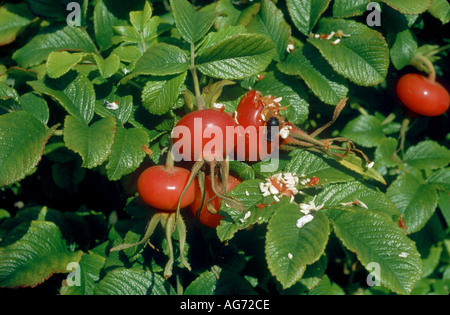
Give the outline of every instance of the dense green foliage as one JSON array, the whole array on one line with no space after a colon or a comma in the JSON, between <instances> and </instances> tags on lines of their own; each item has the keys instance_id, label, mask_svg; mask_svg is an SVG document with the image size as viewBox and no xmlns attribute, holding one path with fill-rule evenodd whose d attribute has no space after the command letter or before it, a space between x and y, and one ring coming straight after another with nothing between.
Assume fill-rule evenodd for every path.
<instances>
[{"instance_id":1,"label":"dense green foliage","mask_svg":"<svg viewBox=\"0 0 450 315\"><path fill-rule=\"evenodd\" d=\"M438 117L417 116L405 111L395 94L396 81L404 72L435 73L439 82L448 87L450 70L448 61L450 6L446 0L380 0L373 10L367 8L369 0L201 1L174 0L76 1L81 9L75 19L68 19L67 0L4 2L0 8L0 293L107 294L449 294L450 279L450 161L448 112ZM216 103L224 104L226 112L234 113L242 96L250 89L282 98L283 114L290 122L311 133L332 119L334 107L346 96L349 101L336 122L319 137L347 137L375 163L371 169L355 154L339 160L301 149L280 153L277 171L266 172L265 162L230 161L230 171L244 181L229 193L245 205L245 213L222 204L221 213L225 217L216 229L201 225L189 211L181 211L188 232L185 247L181 252L178 230L173 233L175 258L172 277L163 278L170 245L162 229L157 228L147 243L110 253L112 246L139 242L155 209L149 209L135 192L136 178L146 166L164 163L173 127L182 116L200 106L210 108ZM260 186L272 175L281 172L296 173L300 180L295 200L262 195ZM313 176L320 180L314 185L308 185ZM313 219L302 226L308 215Z\"/></svg>"}]
</instances>

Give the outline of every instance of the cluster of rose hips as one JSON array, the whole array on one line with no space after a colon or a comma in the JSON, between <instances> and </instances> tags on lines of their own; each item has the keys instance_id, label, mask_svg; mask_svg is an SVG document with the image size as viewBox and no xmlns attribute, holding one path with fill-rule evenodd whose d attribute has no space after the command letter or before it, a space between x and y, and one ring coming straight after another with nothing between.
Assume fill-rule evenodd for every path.
<instances>
[{"instance_id":1,"label":"cluster of rose hips","mask_svg":"<svg viewBox=\"0 0 450 315\"><path fill-rule=\"evenodd\" d=\"M150 219L143 239L137 244L121 244L113 248L113 251L125 249L138 244L144 244L149 238L158 224L163 224L168 242L170 259L166 266L164 274L167 278L172 274L173 252L171 238L173 231L178 228L181 263L187 268L191 268L183 256L186 229L182 218L179 214L181 209L189 207L193 214L204 224L214 228L218 226L222 217L219 212L222 201L232 208L245 211L243 204L238 200L226 194L242 181L229 174L228 163L230 156L245 161L258 161L266 159L279 149L286 150L301 148L338 158L342 158L351 153L357 154L364 158L369 166L373 165L361 151L355 148L352 142L346 138L316 139L320 132L329 126L336 120L348 99L344 99L336 106L332 121L310 134L308 134L285 119L279 112L286 108L280 106L281 99L273 96L264 96L256 90L250 90L241 99L235 112L231 114L224 112L224 108L202 109L191 112L180 119L174 128L172 135L173 148L177 148L176 152L168 151L166 164L153 166L142 172L137 181L137 190L141 199L147 204L159 211ZM179 155L186 161L195 162L190 170L174 165L174 155ZM333 142L346 143L346 146L336 146Z\"/></svg>"},{"instance_id":2,"label":"cluster of rose hips","mask_svg":"<svg viewBox=\"0 0 450 315\"><path fill-rule=\"evenodd\" d=\"M263 96L257 90L250 90L241 99L234 114L227 113L220 109L205 109L191 112L180 119L174 129L182 132L172 132L173 145L178 148L177 153L187 161L195 161L194 166L189 170L171 165L151 167L142 173L138 181L137 189L142 199L151 206L164 211L175 211L188 206L200 221L208 226L217 227L221 217L217 214L220 207L220 200L224 199L231 207L244 210L238 201L224 194L231 188L237 185L239 180L229 176L227 158L231 155L245 161L259 161L270 157L273 152L280 149L287 150L300 147L316 152L321 152L336 157L344 157L351 152L360 154L368 161L362 152L356 149L351 141L345 138L324 139L320 140L315 138L327 125L309 135L285 119L279 112L286 108L280 106L281 99L273 96ZM337 105L332 123L337 117L345 104L346 98ZM334 142L347 142L346 147L332 145ZM200 176L206 167L209 174ZM214 127L220 132L207 132ZM253 126L252 132L247 131ZM185 144L180 146L180 141Z\"/></svg>"},{"instance_id":3,"label":"cluster of rose hips","mask_svg":"<svg viewBox=\"0 0 450 315\"><path fill-rule=\"evenodd\" d=\"M241 98L235 113L224 113L224 106L216 103L213 109L200 109L187 114L178 121L172 133L172 150L168 151L166 164L150 167L140 174L137 184L137 191L144 202L158 211L150 220L143 238L138 244L121 244L111 249L115 251L146 243L157 225L161 223L165 229L168 243L170 257L164 272L165 277L171 276L174 259L171 237L174 230L178 228L181 263L187 268L191 268L183 256L186 231L183 220L179 213L181 209L189 207L194 216L202 223L213 228L217 227L223 217L219 213L222 201L232 208L245 211L242 202L226 194L240 183L240 179L229 174L228 159L233 158L243 161L252 162L267 159L282 150L291 150L299 148L341 159L350 154L358 155L365 160L368 169L374 165L349 139L341 137L326 139L317 139L318 135L335 121L346 104L347 98L343 99L337 104L331 121L312 133L308 134L285 119L280 112L287 107L280 107L281 97L263 96L258 90L250 90ZM407 74L401 77L396 86L397 95L404 105L413 113L426 116L439 116L449 109L449 92L436 81L434 70L430 65L431 73L428 78L418 74ZM269 182L265 183L260 187L263 194L275 194L274 199L280 195L293 197L296 192L296 182L291 183L288 177L280 184L271 178ZM174 165L174 155L195 163L190 170Z\"/></svg>"}]
</instances>

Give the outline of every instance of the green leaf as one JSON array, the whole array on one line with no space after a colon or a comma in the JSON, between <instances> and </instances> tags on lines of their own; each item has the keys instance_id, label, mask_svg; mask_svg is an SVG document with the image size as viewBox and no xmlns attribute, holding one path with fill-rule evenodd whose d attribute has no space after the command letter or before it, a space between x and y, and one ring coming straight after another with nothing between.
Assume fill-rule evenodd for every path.
<instances>
[{"instance_id":1,"label":"green leaf","mask_svg":"<svg viewBox=\"0 0 450 315\"><path fill-rule=\"evenodd\" d=\"M324 18L319 21L318 33L329 34L338 30L342 30L349 37L343 37L338 44L333 45L334 38L330 40L315 38L308 38L308 42L314 45L320 52L324 58L328 61L335 71L356 84L364 86L376 85L383 81L386 77L389 64L389 51L388 46L383 36L378 32L361 23L349 20Z\"/></svg>"},{"instance_id":2,"label":"green leaf","mask_svg":"<svg viewBox=\"0 0 450 315\"><path fill-rule=\"evenodd\" d=\"M51 52L48 57L46 65L47 71L50 78L58 78L65 74L69 71L77 64L82 60L85 55L84 53L70 53L66 51L60 52Z\"/></svg>"},{"instance_id":3,"label":"green leaf","mask_svg":"<svg viewBox=\"0 0 450 315\"><path fill-rule=\"evenodd\" d=\"M285 20L282 13L271 0L265 0L261 2L261 6L259 12L252 20L247 27L249 31L265 35L275 43L276 47L276 53L274 57L275 62L283 60L287 52L286 53L287 46L290 42L291 31L290 27Z\"/></svg>"},{"instance_id":4,"label":"green leaf","mask_svg":"<svg viewBox=\"0 0 450 315\"><path fill-rule=\"evenodd\" d=\"M93 55L99 69L100 75L104 78L108 78L115 74L118 70L120 65L120 60L119 58L116 54L112 53L105 59L95 54Z\"/></svg>"},{"instance_id":5,"label":"green leaf","mask_svg":"<svg viewBox=\"0 0 450 315\"><path fill-rule=\"evenodd\" d=\"M370 1L371 0L335 0L333 4L333 16L336 17L345 17L358 16L363 14L367 10L367 6Z\"/></svg>"},{"instance_id":6,"label":"green leaf","mask_svg":"<svg viewBox=\"0 0 450 315\"><path fill-rule=\"evenodd\" d=\"M387 191L387 195L397 207L405 220L407 231L409 233L413 233L419 231L431 217L435 211L437 205L438 199L437 191L434 185L425 182L410 173L405 172L397 177L390 186Z\"/></svg>"},{"instance_id":7,"label":"green leaf","mask_svg":"<svg viewBox=\"0 0 450 315\"><path fill-rule=\"evenodd\" d=\"M383 12L384 13L383 17L389 21L388 26L387 38L390 48L389 52L391 60L396 69L401 69L409 64L409 63L416 53L418 46L417 41L413 33L410 29L410 25L408 19L402 14L392 9L388 9Z\"/></svg>"},{"instance_id":8,"label":"green leaf","mask_svg":"<svg viewBox=\"0 0 450 315\"><path fill-rule=\"evenodd\" d=\"M131 23L137 30L142 31L143 29L150 19L152 15L152 9L149 2L145 1L144 8L142 11L134 11L130 12L130 21Z\"/></svg>"},{"instance_id":9,"label":"green leaf","mask_svg":"<svg viewBox=\"0 0 450 315\"><path fill-rule=\"evenodd\" d=\"M247 26L255 15L258 13L260 7L260 3L253 3L247 6L236 6L232 0L219 0L216 5L216 11L220 15L216 18L215 25L216 29L221 29L229 26L233 26L240 25Z\"/></svg>"},{"instance_id":10,"label":"green leaf","mask_svg":"<svg viewBox=\"0 0 450 315\"><path fill-rule=\"evenodd\" d=\"M246 33L246 29L245 27L241 25L236 25L238 26L228 26L220 29L216 32L209 32L200 43L198 48L196 50L197 55L201 55L206 49L224 39L228 37L230 37L235 36L242 33Z\"/></svg>"},{"instance_id":11,"label":"green leaf","mask_svg":"<svg viewBox=\"0 0 450 315\"><path fill-rule=\"evenodd\" d=\"M86 169L80 167L81 163L80 159L75 158L71 162L65 163L54 163L51 167L52 178L54 182L58 187L71 193L75 193L78 189L79 185L85 177L86 173Z\"/></svg>"},{"instance_id":12,"label":"green leaf","mask_svg":"<svg viewBox=\"0 0 450 315\"><path fill-rule=\"evenodd\" d=\"M45 221L33 221L22 223L15 228L4 238L0 244L0 287L14 288L21 287L33 287L43 282L55 273L62 273L67 272L67 265L72 262L79 262L82 253L81 251L73 252L69 252L58 228L54 223Z\"/></svg>"},{"instance_id":13,"label":"green leaf","mask_svg":"<svg viewBox=\"0 0 450 315\"><path fill-rule=\"evenodd\" d=\"M423 264L418 253L414 242L409 239L401 228L385 216L364 209L337 208L326 209L326 213L332 223L333 229L336 235L348 249L357 253L358 260L364 265L366 269L373 268L373 263L377 264L379 272L381 285L382 285L397 293L404 294L409 294L414 287L417 280L421 279Z\"/></svg>"},{"instance_id":14,"label":"green leaf","mask_svg":"<svg viewBox=\"0 0 450 315\"><path fill-rule=\"evenodd\" d=\"M113 45L115 45L122 40L127 40L132 38L119 37L115 35L117 30L119 34L126 29L129 35L134 34L136 43L140 46L143 44L143 40L147 39L144 35L147 34L148 28L153 22L149 21L144 25L142 30L138 30L134 27L128 25L132 18L134 23L140 12L144 12L144 16L147 17L151 14L150 7L145 7L145 0L132 0L119 2L114 0L102 0L100 1L96 1L93 17L94 27L96 42L100 48L101 51L105 51ZM131 16L129 12L135 12L131 14ZM146 17L142 20L145 21ZM140 32L143 36L140 36ZM146 48L142 46L141 48Z\"/></svg>"},{"instance_id":15,"label":"green leaf","mask_svg":"<svg viewBox=\"0 0 450 315\"><path fill-rule=\"evenodd\" d=\"M443 247L441 242L434 244L430 242L434 235L432 231L428 231L428 235L424 237L425 233L422 239L416 239L418 249L422 256L422 260L424 265L422 279L429 278L433 278L429 276L431 276L434 272L438 266L442 257ZM441 229L441 224L439 223L433 227Z\"/></svg>"},{"instance_id":16,"label":"green leaf","mask_svg":"<svg viewBox=\"0 0 450 315\"><path fill-rule=\"evenodd\" d=\"M264 71L271 61L275 51L274 43L262 35L256 34L239 34L232 37L228 37L209 47L201 54L197 57L196 61L198 68L203 74L216 78L232 80L237 79L241 79L255 75Z\"/></svg>"},{"instance_id":17,"label":"green leaf","mask_svg":"<svg viewBox=\"0 0 450 315\"><path fill-rule=\"evenodd\" d=\"M92 168L101 164L110 156L116 128L115 119L111 116L105 117L89 126L83 122L69 115L65 118L64 129L64 141L67 147L80 155L83 160L83 167Z\"/></svg>"},{"instance_id":18,"label":"green leaf","mask_svg":"<svg viewBox=\"0 0 450 315\"><path fill-rule=\"evenodd\" d=\"M188 72L185 72L175 76L153 78L147 82L142 92L142 104L151 114L161 115L166 113L174 107L180 93L180 89L186 78Z\"/></svg>"},{"instance_id":19,"label":"green leaf","mask_svg":"<svg viewBox=\"0 0 450 315\"><path fill-rule=\"evenodd\" d=\"M411 166L421 169L435 169L447 166L450 162L450 150L445 147L440 145L436 142L431 140L420 141L417 145L410 147L406 152L404 161Z\"/></svg>"},{"instance_id":20,"label":"green leaf","mask_svg":"<svg viewBox=\"0 0 450 315\"><path fill-rule=\"evenodd\" d=\"M170 0L170 2L173 12L175 22L178 29L181 35L186 41L190 43L194 43L201 39L210 28L214 22L217 15L217 13L213 11L211 12L196 12L190 2L186 0Z\"/></svg>"},{"instance_id":21,"label":"green leaf","mask_svg":"<svg viewBox=\"0 0 450 315\"><path fill-rule=\"evenodd\" d=\"M327 275L324 275L319 284L312 289L309 293L309 295L320 295L322 296L327 295L325 296L332 295L345 295L345 291L338 285L336 283L332 283Z\"/></svg>"},{"instance_id":22,"label":"green leaf","mask_svg":"<svg viewBox=\"0 0 450 315\"><path fill-rule=\"evenodd\" d=\"M450 194L447 194L449 193L443 191L439 191L439 195L438 204L440 211L448 227L450 224Z\"/></svg>"},{"instance_id":23,"label":"green leaf","mask_svg":"<svg viewBox=\"0 0 450 315\"><path fill-rule=\"evenodd\" d=\"M340 100L346 96L349 91L347 81L335 72L317 50L311 45L307 44L302 47L291 52L285 60L284 62L277 64L279 70L288 75L298 75L304 80L307 85L319 99L328 104L336 105Z\"/></svg>"},{"instance_id":24,"label":"green leaf","mask_svg":"<svg viewBox=\"0 0 450 315\"><path fill-rule=\"evenodd\" d=\"M431 5L432 4L432 0L416 0L406 1L408 2L401 0L381 0L385 3L404 14L418 14L422 13L428 9Z\"/></svg>"},{"instance_id":25,"label":"green leaf","mask_svg":"<svg viewBox=\"0 0 450 315\"><path fill-rule=\"evenodd\" d=\"M104 265L106 259L100 255L92 252L87 253L89 254L83 254L79 263L79 285L68 285L67 280L63 281L63 285L60 291L60 295L93 295L96 283L100 280L101 272ZM75 277L77 274L75 271Z\"/></svg>"},{"instance_id":26,"label":"green leaf","mask_svg":"<svg viewBox=\"0 0 450 315\"><path fill-rule=\"evenodd\" d=\"M100 0L96 4L94 9L93 18L94 29L96 41L99 46L101 50L105 50L112 45L112 39L115 34L113 27L118 25L121 20L115 15L111 9L107 7L112 5L111 1ZM108 3L108 6L105 4Z\"/></svg>"},{"instance_id":27,"label":"green leaf","mask_svg":"<svg viewBox=\"0 0 450 315\"><path fill-rule=\"evenodd\" d=\"M397 139L388 137L383 139L382 139L376 149L374 161L376 166L396 167L399 163L399 159L394 158L395 154L398 144Z\"/></svg>"},{"instance_id":28,"label":"green leaf","mask_svg":"<svg viewBox=\"0 0 450 315\"><path fill-rule=\"evenodd\" d=\"M119 268L108 272L96 285L94 293L96 295L172 295L176 294L173 288L161 275L149 271L145 271L139 268L132 268L128 269L124 268Z\"/></svg>"},{"instance_id":29,"label":"green leaf","mask_svg":"<svg viewBox=\"0 0 450 315\"><path fill-rule=\"evenodd\" d=\"M151 75L160 76L176 74L184 72L187 70L189 65L187 57L181 49L175 46L163 43L158 43L151 46L136 63L133 75Z\"/></svg>"},{"instance_id":30,"label":"green leaf","mask_svg":"<svg viewBox=\"0 0 450 315\"><path fill-rule=\"evenodd\" d=\"M149 145L149 138L147 133L140 129L134 128L126 129L122 127L118 127L115 134L114 143L112 147L111 157L109 159L106 167L109 180L118 180L124 175L131 173L139 167L146 154L142 149L142 145Z\"/></svg>"},{"instance_id":31,"label":"green leaf","mask_svg":"<svg viewBox=\"0 0 450 315\"><path fill-rule=\"evenodd\" d=\"M26 45L15 51L12 57L18 64L26 68L40 63L47 58L50 53L54 51L65 50L80 50L87 53L93 53L96 49L94 44L86 32L82 28L68 26L61 28L49 26L41 31L41 33L32 38Z\"/></svg>"},{"instance_id":32,"label":"green leaf","mask_svg":"<svg viewBox=\"0 0 450 315\"><path fill-rule=\"evenodd\" d=\"M273 95L277 97L282 97L280 104L282 107L287 106L286 110L280 112L291 122L300 126L308 117L309 110L308 96L303 89L299 88L297 84L293 84L289 77L277 71L265 74L263 79L259 81L255 84L255 88L264 95Z\"/></svg>"},{"instance_id":33,"label":"green leaf","mask_svg":"<svg viewBox=\"0 0 450 315\"><path fill-rule=\"evenodd\" d=\"M257 293L252 287L249 282L245 279L238 273L226 269L222 269L220 272L219 278L214 294L217 295L242 296L256 295Z\"/></svg>"},{"instance_id":34,"label":"green leaf","mask_svg":"<svg viewBox=\"0 0 450 315\"><path fill-rule=\"evenodd\" d=\"M90 80L83 76L79 75L74 78L69 72L66 76L57 80L48 79L44 81L30 81L28 84L37 91L52 97L61 104L68 113L86 123L89 123L93 118L95 106L95 99L96 97L94 88Z\"/></svg>"},{"instance_id":35,"label":"green leaf","mask_svg":"<svg viewBox=\"0 0 450 315\"><path fill-rule=\"evenodd\" d=\"M206 271L198 276L195 280L191 282L184 292L184 295L213 295L217 285L218 280L215 274L211 271Z\"/></svg>"},{"instance_id":36,"label":"green leaf","mask_svg":"<svg viewBox=\"0 0 450 315\"><path fill-rule=\"evenodd\" d=\"M417 42L415 38L413 33L408 29L402 31L395 34L395 38L391 46L390 53L391 60L394 66L399 70L408 65L417 49Z\"/></svg>"},{"instance_id":37,"label":"green leaf","mask_svg":"<svg viewBox=\"0 0 450 315\"><path fill-rule=\"evenodd\" d=\"M426 179L427 183L429 183L435 185L441 189L449 192L450 190L450 167L446 167L438 170L434 172Z\"/></svg>"},{"instance_id":38,"label":"green leaf","mask_svg":"<svg viewBox=\"0 0 450 315\"><path fill-rule=\"evenodd\" d=\"M111 115L116 118L117 121L122 125L123 125L127 122L131 115L133 107L133 95L119 96L113 92L110 96L109 94L105 99L97 99L95 108L95 112L100 116L105 117ZM117 101L117 109L107 109L104 104L104 101L113 102Z\"/></svg>"},{"instance_id":39,"label":"green leaf","mask_svg":"<svg viewBox=\"0 0 450 315\"><path fill-rule=\"evenodd\" d=\"M370 178L375 180L385 185L386 185L386 182L382 175L374 168L369 168L367 162L358 156L350 154L345 157L337 159L340 164L353 171L361 175L364 179Z\"/></svg>"},{"instance_id":40,"label":"green leaf","mask_svg":"<svg viewBox=\"0 0 450 315\"><path fill-rule=\"evenodd\" d=\"M0 209L0 222L2 222L6 219L10 218L11 216L9 212L3 209Z\"/></svg>"},{"instance_id":41,"label":"green leaf","mask_svg":"<svg viewBox=\"0 0 450 315\"><path fill-rule=\"evenodd\" d=\"M383 126L379 120L373 116L369 115L361 115L356 118L347 123L347 124L341 132L341 136L346 137L358 144L362 145L360 146L371 147L378 146L385 137L383 130Z\"/></svg>"},{"instance_id":42,"label":"green leaf","mask_svg":"<svg viewBox=\"0 0 450 315\"><path fill-rule=\"evenodd\" d=\"M0 46L13 42L24 27L31 23L33 16L26 5L27 4L6 4L0 7Z\"/></svg>"},{"instance_id":43,"label":"green leaf","mask_svg":"<svg viewBox=\"0 0 450 315\"><path fill-rule=\"evenodd\" d=\"M257 162L252 164L251 167L254 171L260 177L266 178L270 177L275 174L283 171L286 166L289 162L289 160L285 158L278 159L276 158L272 158L267 160Z\"/></svg>"},{"instance_id":44,"label":"green leaf","mask_svg":"<svg viewBox=\"0 0 450 315\"><path fill-rule=\"evenodd\" d=\"M300 279L306 269L306 265L312 264L320 258L324 252L327 243L330 230L327 217L320 211L315 214L313 220L299 229L296 224L297 220L304 216L297 204L290 204L279 209L274 213L270 220L267 228L265 253L269 269L274 276L278 279L284 288L288 288Z\"/></svg>"},{"instance_id":45,"label":"green leaf","mask_svg":"<svg viewBox=\"0 0 450 315\"><path fill-rule=\"evenodd\" d=\"M323 254L320 259L312 264L307 266L305 271L298 283L305 287L309 290L311 290L317 286L325 275L326 269L327 269L328 261L326 254Z\"/></svg>"},{"instance_id":46,"label":"green leaf","mask_svg":"<svg viewBox=\"0 0 450 315\"><path fill-rule=\"evenodd\" d=\"M45 221L55 223L61 233L61 237L65 240L68 247L76 246L82 248L87 247L99 237L106 234L107 223L106 218L102 213L80 209L79 211L71 212L62 212L43 206L28 207L16 213L18 214L11 219L5 222L0 229L0 238L3 238L14 227L22 223L28 223L34 220L39 221ZM95 229L95 234L90 233Z\"/></svg>"},{"instance_id":47,"label":"green leaf","mask_svg":"<svg viewBox=\"0 0 450 315\"><path fill-rule=\"evenodd\" d=\"M235 172L238 176L240 178L243 180L255 179L255 172L253 168L249 165L246 163L239 161L235 160L231 160L230 159L229 164L230 171Z\"/></svg>"},{"instance_id":48,"label":"green leaf","mask_svg":"<svg viewBox=\"0 0 450 315\"><path fill-rule=\"evenodd\" d=\"M139 59L142 55L141 51L135 46L127 46L123 45L115 48L112 52L112 53L117 55L120 59L121 60L127 62L134 62L134 61Z\"/></svg>"},{"instance_id":49,"label":"green leaf","mask_svg":"<svg viewBox=\"0 0 450 315\"><path fill-rule=\"evenodd\" d=\"M142 39L141 35L137 29L131 26L127 25L118 25L120 26L115 26L113 27L115 31L121 35L121 40L127 42L136 44L140 44L142 40Z\"/></svg>"},{"instance_id":50,"label":"green leaf","mask_svg":"<svg viewBox=\"0 0 450 315\"><path fill-rule=\"evenodd\" d=\"M48 0L40 0L36 1L30 0L25 1L26 2L34 14L38 16L42 16L54 18L58 20L63 20L65 21L69 12L66 8L68 2L59 0L60 1ZM81 4L83 0L76 0L77 3Z\"/></svg>"},{"instance_id":51,"label":"green leaf","mask_svg":"<svg viewBox=\"0 0 450 315\"><path fill-rule=\"evenodd\" d=\"M13 183L22 179L27 175L31 173L40 160L46 143L55 130L57 126L49 129L40 121L32 115L25 111L19 111L15 112L9 113L0 116L0 187Z\"/></svg>"},{"instance_id":52,"label":"green leaf","mask_svg":"<svg viewBox=\"0 0 450 315\"><path fill-rule=\"evenodd\" d=\"M327 184L331 183L353 181L355 178L353 174L344 169L333 159L328 157L322 156L303 150L297 150L290 154L292 158L286 166L284 171L295 173L303 178L311 178L315 176L320 179L320 184Z\"/></svg>"},{"instance_id":53,"label":"green leaf","mask_svg":"<svg viewBox=\"0 0 450 315\"><path fill-rule=\"evenodd\" d=\"M203 88L201 96L203 97L205 105L205 108L213 108L214 104L222 94L223 90L224 87L228 85L233 85L237 82L226 80L221 80L206 86ZM187 90L183 90L183 94L184 93L188 92L190 96L193 100L194 103L195 101L195 96ZM185 97L186 99L186 95L185 93Z\"/></svg>"},{"instance_id":54,"label":"green leaf","mask_svg":"<svg viewBox=\"0 0 450 315\"><path fill-rule=\"evenodd\" d=\"M262 201L263 197L258 185L263 181L257 179L253 179L244 181L237 186L227 194L238 199L244 206L247 212L243 212L229 207L224 203L222 203L220 214L224 216L216 230L218 236L221 241L228 240L232 238L236 232L260 220L268 218L263 213L267 210L261 211L254 206Z\"/></svg>"},{"instance_id":55,"label":"green leaf","mask_svg":"<svg viewBox=\"0 0 450 315\"><path fill-rule=\"evenodd\" d=\"M439 45L425 44L417 48L416 54L420 56L423 56L429 59L432 63L436 62L442 58L439 55L433 54L435 50L439 49L440 47ZM429 70L424 65L420 65L415 63L420 69L422 71L429 72Z\"/></svg>"},{"instance_id":56,"label":"green leaf","mask_svg":"<svg viewBox=\"0 0 450 315\"><path fill-rule=\"evenodd\" d=\"M226 204L222 203L220 211L220 215L224 216L216 230L218 236L221 241L229 240L234 237L235 233L256 223L258 224L267 223L274 212L279 211L277 210L284 207L290 202L290 198L285 197L281 198L279 202L275 202L272 196L267 197L263 197L258 184L262 182L262 181L258 179L244 181L227 194L236 198L243 203L246 210L245 212L228 207ZM257 207L258 204L265 205L264 207Z\"/></svg>"},{"instance_id":57,"label":"green leaf","mask_svg":"<svg viewBox=\"0 0 450 315\"><path fill-rule=\"evenodd\" d=\"M307 36L309 35L319 19L319 18L326 9L331 1L329 0L310 0L302 1L290 0L286 1L288 7L289 13L292 19L294 24L300 32Z\"/></svg>"},{"instance_id":58,"label":"green leaf","mask_svg":"<svg viewBox=\"0 0 450 315\"><path fill-rule=\"evenodd\" d=\"M387 215L389 217L399 217L399 211L391 200L383 193L371 185L365 184L357 181L347 183L326 185L322 191L317 196L315 203L319 205L323 204L326 206L339 206L343 203L352 203L356 201L359 204L353 204L354 207L367 208L374 212Z\"/></svg>"},{"instance_id":59,"label":"green leaf","mask_svg":"<svg viewBox=\"0 0 450 315\"><path fill-rule=\"evenodd\" d=\"M446 0L434 0L432 3L431 7L428 8L428 12L433 16L438 19L444 24L450 22L450 3Z\"/></svg>"},{"instance_id":60,"label":"green leaf","mask_svg":"<svg viewBox=\"0 0 450 315\"><path fill-rule=\"evenodd\" d=\"M46 101L41 97L35 94L30 92L20 96L19 101L21 108L31 114L38 119L45 125L47 124L49 117L49 109Z\"/></svg>"},{"instance_id":61,"label":"green leaf","mask_svg":"<svg viewBox=\"0 0 450 315\"><path fill-rule=\"evenodd\" d=\"M15 101L18 102L19 100L19 95L16 90L8 85L4 82L0 82L0 99L3 100L7 100L11 98Z\"/></svg>"}]
</instances>

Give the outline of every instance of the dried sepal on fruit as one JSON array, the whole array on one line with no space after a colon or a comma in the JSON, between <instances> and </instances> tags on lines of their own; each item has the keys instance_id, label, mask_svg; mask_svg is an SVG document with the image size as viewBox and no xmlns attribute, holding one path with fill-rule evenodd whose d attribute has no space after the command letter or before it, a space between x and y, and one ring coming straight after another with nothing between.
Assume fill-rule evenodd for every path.
<instances>
[{"instance_id":1,"label":"dried sepal on fruit","mask_svg":"<svg viewBox=\"0 0 450 315\"><path fill-rule=\"evenodd\" d=\"M364 152L356 148L353 142L347 138L343 137L339 137L323 139L317 139L316 137L335 122L346 104L348 98L344 98L337 104L333 114L332 120L323 126L317 129L310 134L307 133L296 126L288 122L285 124L290 124L292 127L288 137L281 142L280 147L283 150L293 150L300 148L313 152L321 153L332 157L338 159L344 158L351 153L361 157L366 163L369 169L373 164L364 153ZM334 145L334 143L346 143L345 147Z\"/></svg>"},{"instance_id":2,"label":"dried sepal on fruit","mask_svg":"<svg viewBox=\"0 0 450 315\"><path fill-rule=\"evenodd\" d=\"M155 229L160 223L164 229L169 252L169 259L164 270L164 277L167 278L171 276L174 259L174 252L172 238L173 233L177 228L179 238L178 242L179 246L180 259L183 266L190 270L190 266L184 256L184 250L186 238L186 229L184 221L179 214L180 209L188 206L194 202L197 179L190 176L190 172L186 169L179 167L173 165L173 159L170 151L168 153L165 165L160 165L152 166L143 171L139 177L137 184L137 190L141 199L148 205L157 211L150 219L148 223L143 237L139 242L128 244L126 243L117 245L110 250L111 252L123 250L147 243L154 232ZM143 147L144 151L149 152L147 147Z\"/></svg>"},{"instance_id":3,"label":"dried sepal on fruit","mask_svg":"<svg viewBox=\"0 0 450 315\"><path fill-rule=\"evenodd\" d=\"M357 149L352 141L343 137L339 137L324 139L317 139L316 137L336 121L346 104L348 98L344 98L337 104L331 121L309 134L299 128L287 120L279 111L287 108L280 105L282 97L264 96L259 92L255 90L250 90L241 99L234 116L237 123L244 128L255 127L260 129L255 133L247 132L237 140L244 143L236 143L236 152L239 159L247 161L256 161L268 158L274 151L279 149L288 151L300 148L313 152L325 154L337 159L341 159L350 154L354 154L363 158L369 168L374 165L361 150ZM343 143L347 146L335 145L335 143L341 144ZM242 153L242 147L246 150Z\"/></svg>"},{"instance_id":4,"label":"dried sepal on fruit","mask_svg":"<svg viewBox=\"0 0 450 315\"><path fill-rule=\"evenodd\" d=\"M191 169L190 177L188 183L192 182L198 176L199 186L205 188L205 172L209 172L211 179L211 188L214 194L223 200L232 207L245 212L245 208L241 202L233 197L225 195L227 188L229 172L228 155L233 151L238 135L234 132L237 125L234 119L223 111L223 107L220 109L208 109L198 110L190 113L180 119L172 131L172 139L173 143L172 152L180 159L194 163ZM208 209L212 214L215 210L210 207ZM218 184L215 179L220 179Z\"/></svg>"},{"instance_id":5,"label":"dried sepal on fruit","mask_svg":"<svg viewBox=\"0 0 450 315\"><path fill-rule=\"evenodd\" d=\"M220 197L215 194L212 188L212 179L216 180L216 185L220 193L222 193L222 186L218 185L219 180L215 177L213 178L209 175L203 180L198 181L204 184L203 188L199 183L196 190L196 194L194 202L190 205L190 209L194 216L204 225L214 228L218 226L223 218L219 213L222 201ZM228 176L227 193L241 183L240 179L231 175ZM205 176L203 172L198 176Z\"/></svg>"},{"instance_id":6,"label":"dried sepal on fruit","mask_svg":"<svg viewBox=\"0 0 450 315\"><path fill-rule=\"evenodd\" d=\"M178 230L179 240L178 238L180 260L183 266L189 270L191 270L190 264L189 264L184 255L186 239L186 227L184 221L181 216L177 218L175 212L162 212L157 212L153 215L148 223L143 237L139 242L130 244L126 243L117 245L109 250L111 252L123 250L143 244L148 243L150 238L159 224L161 224L164 229L169 253L169 259L165 266L163 275L167 280L172 274L174 259L174 251L172 237L173 232L177 229Z\"/></svg>"}]
</instances>

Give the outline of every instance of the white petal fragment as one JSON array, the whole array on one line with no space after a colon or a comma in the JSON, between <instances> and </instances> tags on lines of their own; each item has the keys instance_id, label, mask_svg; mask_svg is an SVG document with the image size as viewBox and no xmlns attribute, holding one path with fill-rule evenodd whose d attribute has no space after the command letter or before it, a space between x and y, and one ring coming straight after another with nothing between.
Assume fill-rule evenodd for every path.
<instances>
[{"instance_id":1,"label":"white petal fragment","mask_svg":"<svg viewBox=\"0 0 450 315\"><path fill-rule=\"evenodd\" d=\"M398 256L402 258L405 258L409 256L409 254L405 252L403 252L398 255Z\"/></svg>"},{"instance_id":2,"label":"white petal fragment","mask_svg":"<svg viewBox=\"0 0 450 315\"><path fill-rule=\"evenodd\" d=\"M277 103L280 103L282 101L282 97L277 97L279 98L275 98L273 101Z\"/></svg>"},{"instance_id":3,"label":"white petal fragment","mask_svg":"<svg viewBox=\"0 0 450 315\"><path fill-rule=\"evenodd\" d=\"M336 39L336 40L332 42L332 45L336 45L339 44L340 40L340 38Z\"/></svg>"},{"instance_id":4,"label":"white petal fragment","mask_svg":"<svg viewBox=\"0 0 450 315\"><path fill-rule=\"evenodd\" d=\"M296 225L298 228L302 228L305 225L310 222L314 219L314 216L310 214L308 214L303 216L297 220Z\"/></svg>"}]
</instances>

